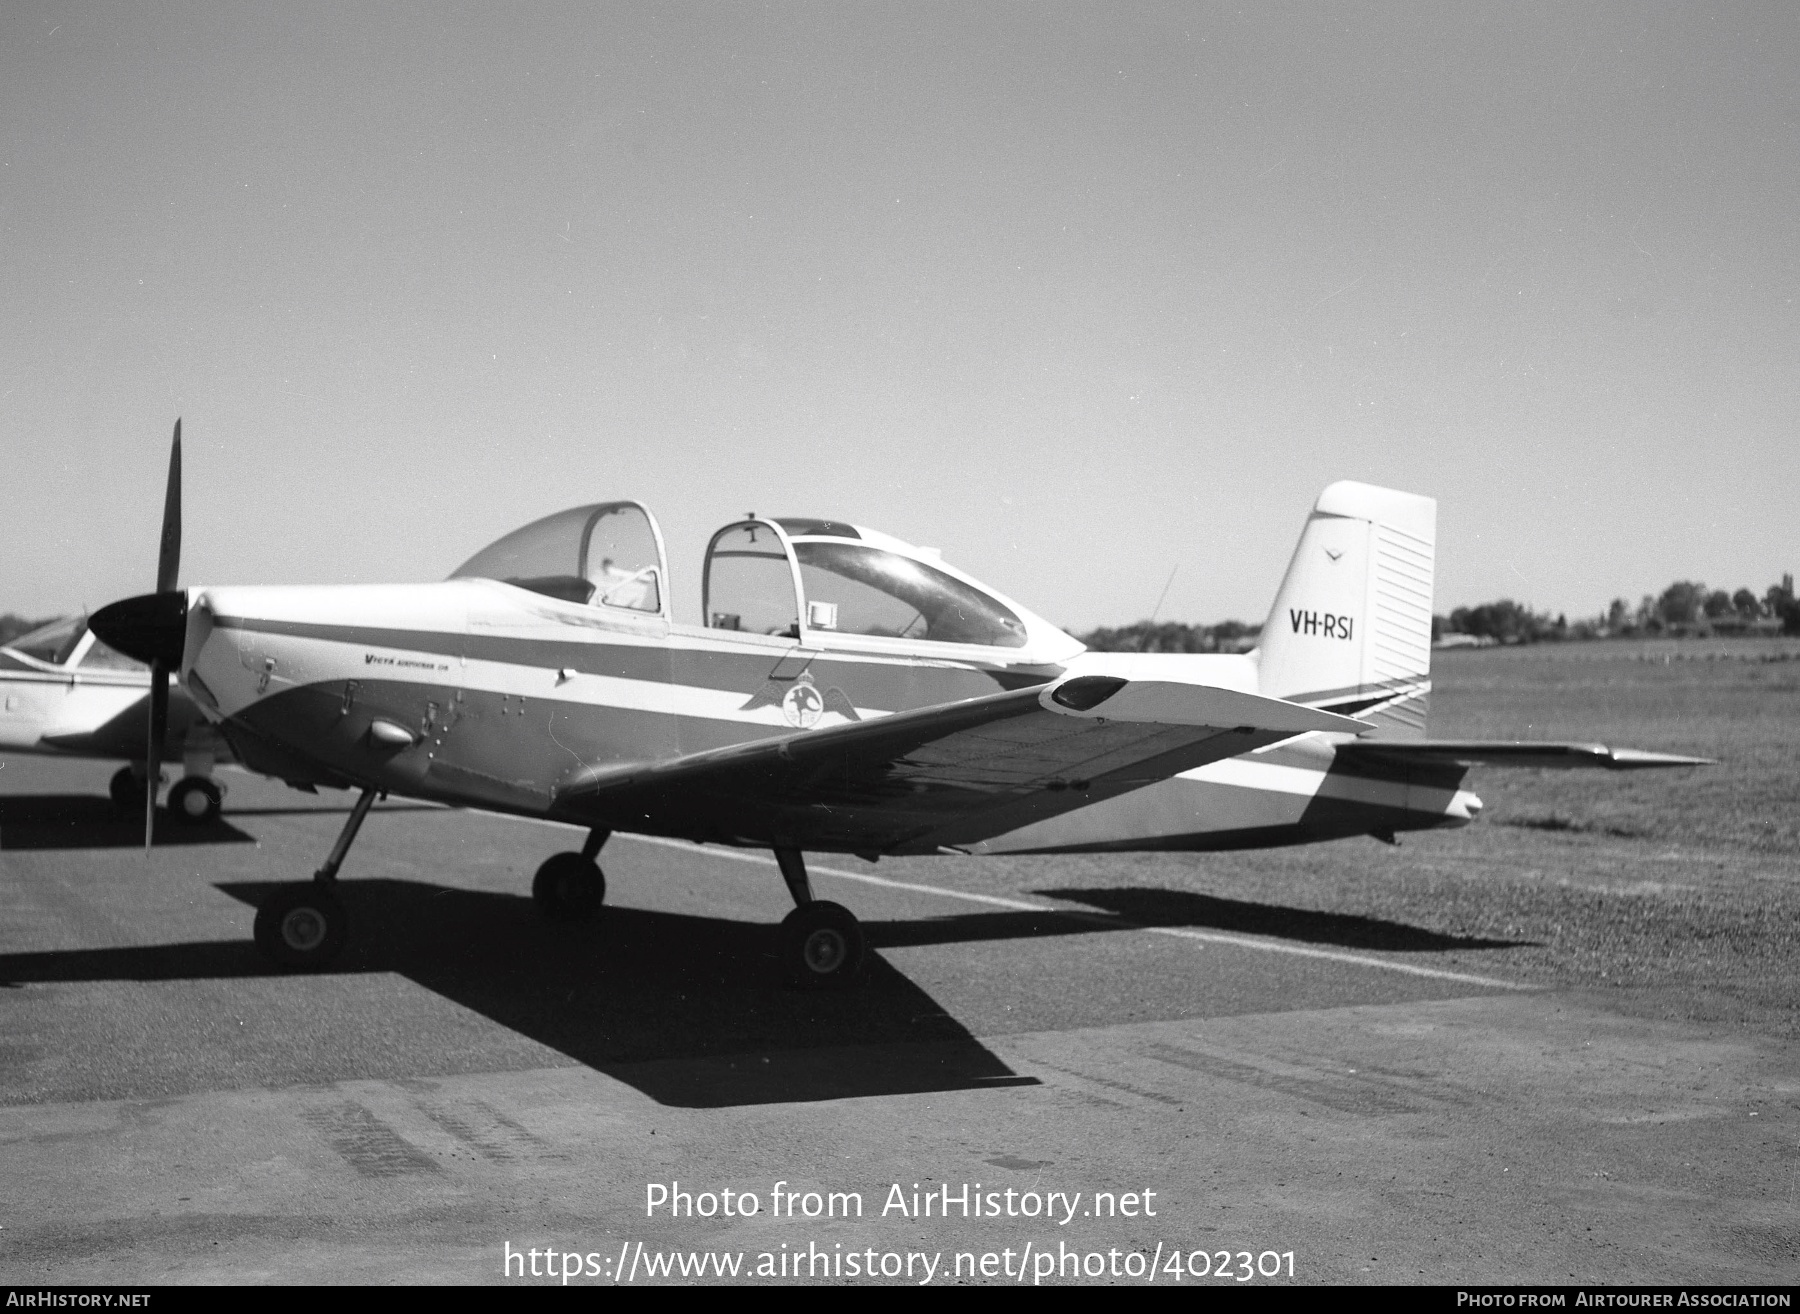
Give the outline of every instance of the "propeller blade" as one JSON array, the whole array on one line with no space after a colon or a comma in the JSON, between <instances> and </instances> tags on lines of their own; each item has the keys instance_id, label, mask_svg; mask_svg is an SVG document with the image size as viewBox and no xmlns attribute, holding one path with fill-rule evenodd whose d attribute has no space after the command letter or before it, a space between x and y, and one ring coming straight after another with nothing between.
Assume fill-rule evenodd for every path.
<instances>
[{"instance_id":1,"label":"propeller blade","mask_svg":"<svg viewBox=\"0 0 1800 1314\"><path fill-rule=\"evenodd\" d=\"M167 725L169 696L168 679L168 667L159 659L152 666L151 675L146 777L145 850L152 848L155 807Z\"/></svg>"},{"instance_id":2,"label":"propeller blade","mask_svg":"<svg viewBox=\"0 0 1800 1314\"><path fill-rule=\"evenodd\" d=\"M166 485L157 570L156 593L116 602L96 613L89 626L109 646L150 664L150 691L146 762L145 851L151 850L154 834L154 815L168 719L170 669L180 665L185 638L186 596L177 590L181 541L181 422L178 417L174 427Z\"/></svg>"},{"instance_id":3,"label":"propeller blade","mask_svg":"<svg viewBox=\"0 0 1800 1314\"><path fill-rule=\"evenodd\" d=\"M179 417L175 423L165 495L165 503L161 533L156 590L160 594L174 590L177 586L181 541L181 423Z\"/></svg>"}]
</instances>

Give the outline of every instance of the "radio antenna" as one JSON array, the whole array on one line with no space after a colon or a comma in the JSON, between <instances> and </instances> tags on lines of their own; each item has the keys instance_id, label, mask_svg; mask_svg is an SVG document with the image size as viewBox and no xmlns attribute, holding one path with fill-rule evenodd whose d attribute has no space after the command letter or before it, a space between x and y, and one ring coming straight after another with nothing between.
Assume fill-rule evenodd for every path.
<instances>
[{"instance_id":1,"label":"radio antenna","mask_svg":"<svg viewBox=\"0 0 1800 1314\"><path fill-rule=\"evenodd\" d=\"M1147 624L1145 632L1140 643L1140 654L1146 650L1156 620L1174 578L1179 568L1179 562L1172 568Z\"/></svg>"}]
</instances>

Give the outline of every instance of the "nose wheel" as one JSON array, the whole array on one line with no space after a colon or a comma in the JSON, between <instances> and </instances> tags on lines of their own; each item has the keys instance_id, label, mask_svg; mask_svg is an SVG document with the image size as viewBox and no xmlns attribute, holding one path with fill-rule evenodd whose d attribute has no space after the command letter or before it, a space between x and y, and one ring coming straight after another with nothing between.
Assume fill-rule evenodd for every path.
<instances>
[{"instance_id":1,"label":"nose wheel","mask_svg":"<svg viewBox=\"0 0 1800 1314\"><path fill-rule=\"evenodd\" d=\"M335 892L338 871L378 794L374 789L362 790L324 865L315 874L311 882L280 887L258 908L254 922L254 940L260 950L275 963L286 968L311 969L326 967L342 949L348 935L348 917Z\"/></svg>"},{"instance_id":2,"label":"nose wheel","mask_svg":"<svg viewBox=\"0 0 1800 1314\"><path fill-rule=\"evenodd\" d=\"M180 781L170 790L167 800L167 807L171 816L186 824L202 826L219 818L222 804L222 790L213 780L202 776L189 776Z\"/></svg>"},{"instance_id":3,"label":"nose wheel","mask_svg":"<svg viewBox=\"0 0 1800 1314\"><path fill-rule=\"evenodd\" d=\"M343 947L348 927L347 915L332 889L326 883L312 883L284 887L257 909L253 935L260 950L279 966L302 969L322 967L332 961Z\"/></svg>"},{"instance_id":4,"label":"nose wheel","mask_svg":"<svg viewBox=\"0 0 1800 1314\"><path fill-rule=\"evenodd\" d=\"M814 899L801 852L793 849L775 849L780 870L797 905L781 925L782 957L789 983L802 990L847 989L859 980L866 961L866 943L860 923L847 908L834 902Z\"/></svg>"}]
</instances>

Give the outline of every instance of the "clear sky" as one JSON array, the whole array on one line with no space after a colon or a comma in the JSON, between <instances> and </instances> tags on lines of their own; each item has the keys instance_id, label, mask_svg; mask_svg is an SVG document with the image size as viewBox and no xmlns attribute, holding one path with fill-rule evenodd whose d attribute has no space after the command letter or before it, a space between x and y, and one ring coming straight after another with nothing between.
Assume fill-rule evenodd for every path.
<instances>
[{"instance_id":1,"label":"clear sky","mask_svg":"<svg viewBox=\"0 0 1800 1314\"><path fill-rule=\"evenodd\" d=\"M699 553L710 530L744 512L848 518L944 550L948 559L1072 629L1144 618L1175 568L1163 619L1262 618L1312 497L1347 476L1439 498L1439 610L1504 595L1572 615L1688 577L1758 591L1800 562L1800 6L1005 4L274 4L0 6L0 610L53 614L150 588L169 428L186 417L186 584L437 579L505 529L572 503L633 495L653 506L669 540L682 619L697 619Z\"/></svg>"}]
</instances>

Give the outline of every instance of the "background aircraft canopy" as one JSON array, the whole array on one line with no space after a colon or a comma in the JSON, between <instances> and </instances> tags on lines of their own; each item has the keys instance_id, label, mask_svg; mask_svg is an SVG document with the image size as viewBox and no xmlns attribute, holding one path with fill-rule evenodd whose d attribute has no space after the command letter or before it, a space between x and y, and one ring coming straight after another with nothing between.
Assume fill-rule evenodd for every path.
<instances>
[{"instance_id":1,"label":"background aircraft canopy","mask_svg":"<svg viewBox=\"0 0 1800 1314\"><path fill-rule=\"evenodd\" d=\"M497 540L461 565L450 578L490 578L565 601L606 606L653 614L663 612L664 570L661 534L649 512L636 502L615 502L577 507L540 519Z\"/></svg>"},{"instance_id":2,"label":"background aircraft canopy","mask_svg":"<svg viewBox=\"0 0 1800 1314\"><path fill-rule=\"evenodd\" d=\"M67 664L85 669L139 671L148 670L145 665L115 650L91 633L85 614L48 623L4 646L10 651L48 665L61 666Z\"/></svg>"},{"instance_id":3,"label":"background aircraft canopy","mask_svg":"<svg viewBox=\"0 0 1800 1314\"><path fill-rule=\"evenodd\" d=\"M6 646L16 652L47 664L60 665L70 657L86 631L85 616L74 616L51 622L25 634Z\"/></svg>"}]
</instances>

